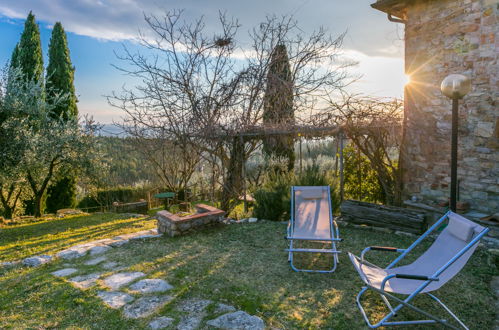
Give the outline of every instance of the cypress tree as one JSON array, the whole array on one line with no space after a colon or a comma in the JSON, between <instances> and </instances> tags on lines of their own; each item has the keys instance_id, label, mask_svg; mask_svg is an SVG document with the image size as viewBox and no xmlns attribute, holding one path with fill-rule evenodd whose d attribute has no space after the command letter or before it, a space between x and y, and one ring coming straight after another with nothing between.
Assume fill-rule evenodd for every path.
<instances>
[{"instance_id":1,"label":"cypress tree","mask_svg":"<svg viewBox=\"0 0 499 330\"><path fill-rule=\"evenodd\" d=\"M15 47L12 53L10 64L10 67L12 68L16 68L20 65L18 64L19 58L19 42Z\"/></svg>"},{"instance_id":2,"label":"cypress tree","mask_svg":"<svg viewBox=\"0 0 499 330\"><path fill-rule=\"evenodd\" d=\"M269 67L267 74L267 82L264 98L263 124L269 126L279 126L294 125L293 92L293 85L289 60L285 44L279 44L273 50ZM294 166L294 138L287 136L271 136L264 139L263 144L263 151L267 158L287 159L287 166L288 170L292 170Z\"/></svg>"},{"instance_id":3,"label":"cypress tree","mask_svg":"<svg viewBox=\"0 0 499 330\"><path fill-rule=\"evenodd\" d=\"M57 22L54 26L49 46L49 63L47 68L46 85L46 91L47 103L52 104L57 103L54 109L52 109L52 113L55 118L61 118L66 121L72 119L76 119L78 115L77 104L76 106L77 99L75 94L74 81L74 68L72 65L66 35L60 22ZM55 101L59 95L67 95L67 98L59 102Z\"/></svg>"},{"instance_id":4,"label":"cypress tree","mask_svg":"<svg viewBox=\"0 0 499 330\"><path fill-rule=\"evenodd\" d=\"M43 62L42 51L39 28L35 20L35 16L30 12L25 22L24 30L19 43L14 50L12 57L11 65L16 68L19 68L24 75L24 79L29 80L33 80L36 82L43 83Z\"/></svg>"},{"instance_id":5,"label":"cypress tree","mask_svg":"<svg viewBox=\"0 0 499 330\"><path fill-rule=\"evenodd\" d=\"M61 23L57 22L54 26L49 45L49 63L47 68L46 85L46 92L47 102L54 106L51 111L51 116L55 119L59 119L64 121L73 120L77 120L78 112L74 84L74 68L71 63L70 54L65 33ZM59 174L59 179L48 188L48 194L46 203L48 211L52 213L63 208L70 208L75 206L76 186L76 179L74 173L69 171ZM57 100L60 95L65 95L65 98Z\"/></svg>"}]
</instances>

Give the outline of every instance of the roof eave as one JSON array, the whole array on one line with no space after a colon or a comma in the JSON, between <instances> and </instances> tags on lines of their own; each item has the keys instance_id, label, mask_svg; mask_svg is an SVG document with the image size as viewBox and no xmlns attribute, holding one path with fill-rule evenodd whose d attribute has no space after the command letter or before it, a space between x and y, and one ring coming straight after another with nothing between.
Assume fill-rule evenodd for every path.
<instances>
[{"instance_id":1,"label":"roof eave","mask_svg":"<svg viewBox=\"0 0 499 330\"><path fill-rule=\"evenodd\" d=\"M371 7L391 15L398 17L402 19L406 19L406 10L409 3L413 1L409 0L379 0L372 4L371 3Z\"/></svg>"}]
</instances>

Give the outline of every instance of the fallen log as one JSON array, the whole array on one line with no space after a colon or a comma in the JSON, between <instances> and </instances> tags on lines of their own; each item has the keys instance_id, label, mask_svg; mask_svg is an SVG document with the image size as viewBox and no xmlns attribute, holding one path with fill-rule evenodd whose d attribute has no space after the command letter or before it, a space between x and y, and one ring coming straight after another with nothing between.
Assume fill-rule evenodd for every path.
<instances>
[{"instance_id":1,"label":"fallen log","mask_svg":"<svg viewBox=\"0 0 499 330\"><path fill-rule=\"evenodd\" d=\"M362 224L385 228L417 234L423 233L426 229L427 224L425 214L417 211L398 207L388 206L352 200L345 200L340 207L342 219L347 222L357 224Z\"/></svg>"}]
</instances>

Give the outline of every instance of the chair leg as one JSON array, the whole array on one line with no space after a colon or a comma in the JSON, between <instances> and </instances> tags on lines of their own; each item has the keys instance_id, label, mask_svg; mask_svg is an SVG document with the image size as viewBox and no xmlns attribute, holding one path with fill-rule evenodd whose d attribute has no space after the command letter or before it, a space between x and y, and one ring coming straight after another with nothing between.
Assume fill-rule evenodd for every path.
<instances>
[{"instance_id":1,"label":"chair leg","mask_svg":"<svg viewBox=\"0 0 499 330\"><path fill-rule=\"evenodd\" d=\"M429 293L426 294L438 303L446 310L448 314L452 316L464 329L469 330L469 329L454 313L439 299L433 295Z\"/></svg>"},{"instance_id":2,"label":"chair leg","mask_svg":"<svg viewBox=\"0 0 499 330\"><path fill-rule=\"evenodd\" d=\"M420 324L432 324L439 323L445 326L458 330L458 328L448 323L447 320L440 319L427 312L424 311L417 307L416 307L409 303L410 300L405 301L388 293L373 287L364 286L361 290L357 296L356 301L360 311L365 321L369 328L377 328L383 326L415 325ZM394 309L390 308L390 312L383 317L382 320L375 324L371 323L361 303L361 298L364 293L371 289L379 293L382 297L385 296L384 301L388 297L393 299L400 303L397 307L393 308ZM407 307L426 316L431 319L425 320L403 321L392 322L388 321L397 314L396 313L402 309L403 307Z\"/></svg>"}]
</instances>

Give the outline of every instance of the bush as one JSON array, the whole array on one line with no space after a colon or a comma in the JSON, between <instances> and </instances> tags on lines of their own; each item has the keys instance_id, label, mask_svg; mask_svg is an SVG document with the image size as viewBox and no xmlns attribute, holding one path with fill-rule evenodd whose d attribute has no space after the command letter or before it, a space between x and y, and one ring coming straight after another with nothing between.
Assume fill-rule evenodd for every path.
<instances>
[{"instance_id":1,"label":"bush","mask_svg":"<svg viewBox=\"0 0 499 330\"><path fill-rule=\"evenodd\" d=\"M290 174L274 174L268 175L265 179L263 187L255 192L254 196L256 203L253 211L253 215L258 218L276 221L287 221L290 216L290 194L291 186L330 186L333 212L337 211L339 207L339 195L336 188L337 186L336 181L330 171L323 171L316 163L306 167L301 175L297 176Z\"/></svg>"},{"instance_id":2,"label":"bush","mask_svg":"<svg viewBox=\"0 0 499 330\"><path fill-rule=\"evenodd\" d=\"M267 176L264 183L263 187L254 193L254 197L256 201L253 211L254 216L260 219L264 219L276 221L284 221L289 219L290 205L290 188L293 184L293 178L292 174L282 173L275 172L275 173Z\"/></svg>"},{"instance_id":3,"label":"bush","mask_svg":"<svg viewBox=\"0 0 499 330\"><path fill-rule=\"evenodd\" d=\"M46 207L46 211L50 213L56 213L58 209L74 208L76 204L76 180L74 176L67 176L60 179L48 188L47 193Z\"/></svg>"},{"instance_id":4,"label":"bush","mask_svg":"<svg viewBox=\"0 0 499 330\"><path fill-rule=\"evenodd\" d=\"M147 197L147 193L148 189L143 187L138 188L134 187L117 187L119 188L107 189L103 189L99 190L94 194L85 196L78 204L78 208L89 208L101 206L107 206L112 205L113 202L127 203L134 202L138 201L140 199L144 199Z\"/></svg>"}]
</instances>

